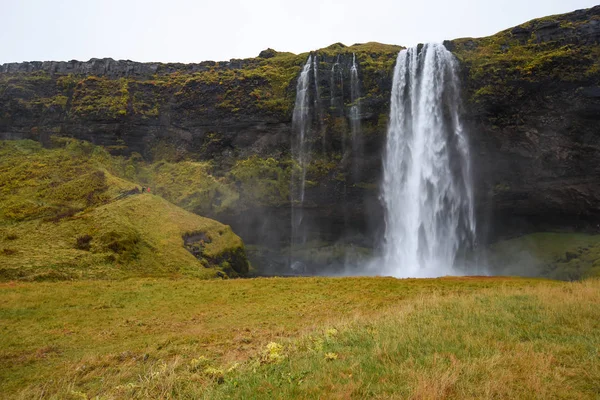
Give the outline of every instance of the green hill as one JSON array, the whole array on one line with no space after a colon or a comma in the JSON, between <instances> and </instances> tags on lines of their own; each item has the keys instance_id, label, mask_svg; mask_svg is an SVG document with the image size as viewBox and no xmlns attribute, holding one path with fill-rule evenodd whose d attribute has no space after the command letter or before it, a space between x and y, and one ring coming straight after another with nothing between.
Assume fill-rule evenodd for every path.
<instances>
[{"instance_id":1,"label":"green hill","mask_svg":"<svg viewBox=\"0 0 600 400\"><path fill-rule=\"evenodd\" d=\"M216 221L190 213L155 195L139 192L140 186L109 173L128 169L119 164L122 160L112 157L104 150L88 143L69 140L55 140L51 149L45 149L38 143L30 141L0 141L0 278L35 280L51 279L104 278L182 274L206 278L247 273L248 267L243 242L230 228Z\"/></svg>"}]
</instances>

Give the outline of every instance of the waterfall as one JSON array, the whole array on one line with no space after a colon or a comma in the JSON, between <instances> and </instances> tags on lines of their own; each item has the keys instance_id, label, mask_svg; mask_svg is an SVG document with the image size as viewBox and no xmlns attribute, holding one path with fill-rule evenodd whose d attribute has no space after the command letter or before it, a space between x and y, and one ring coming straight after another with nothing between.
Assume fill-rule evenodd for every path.
<instances>
[{"instance_id":1,"label":"waterfall","mask_svg":"<svg viewBox=\"0 0 600 400\"><path fill-rule=\"evenodd\" d=\"M335 101L336 95L335 89L336 89L335 75L336 67L339 67L339 54L338 56L335 63L334 62L331 69L330 78L330 108L333 109L336 107Z\"/></svg>"},{"instance_id":2,"label":"waterfall","mask_svg":"<svg viewBox=\"0 0 600 400\"><path fill-rule=\"evenodd\" d=\"M351 83L351 100L352 104L350 110L351 136L352 143L353 165L352 170L354 182L360 182L360 177L361 163L363 154L361 133L360 108L360 94L358 70L356 62L356 57L353 52L352 66L350 71Z\"/></svg>"},{"instance_id":3,"label":"waterfall","mask_svg":"<svg viewBox=\"0 0 600 400\"><path fill-rule=\"evenodd\" d=\"M313 70L315 86L315 99L314 97L315 111L316 109L318 115L320 115L321 105L320 106L321 101L320 96L320 88L318 82L319 82L318 73L318 66L319 68L318 59L318 55L314 55L316 56L313 59Z\"/></svg>"},{"instance_id":4,"label":"waterfall","mask_svg":"<svg viewBox=\"0 0 600 400\"><path fill-rule=\"evenodd\" d=\"M474 241L475 226L468 143L459 116L460 97L457 73L457 60L440 44L428 44L420 48L411 48L400 52L397 58L393 79L390 116L383 167L382 198L385 210L385 232L383 270L378 271L400 277L427 277L457 274L454 265L459 250L470 247Z\"/></svg>"},{"instance_id":5,"label":"waterfall","mask_svg":"<svg viewBox=\"0 0 600 400\"><path fill-rule=\"evenodd\" d=\"M344 107L340 107L340 102L343 106L343 73L340 64L340 55L338 55L335 62L332 66L331 70L330 83L331 92L330 101L330 106L333 110L335 108L339 109L343 116L343 108ZM339 85L339 95L336 95L336 90Z\"/></svg>"},{"instance_id":6,"label":"waterfall","mask_svg":"<svg viewBox=\"0 0 600 400\"><path fill-rule=\"evenodd\" d=\"M303 267L295 258L294 252L295 246L304 244L306 241L306 228L302 225L303 219L303 206L304 202L306 173L309 161L310 153L308 138L311 123L310 112L310 95L309 91L310 83L310 71L312 63L312 56L309 55L297 82L296 97L292 121L293 132L292 145L292 157L296 164L292 169L292 175L290 191L291 207L291 224L290 267L298 272L303 272Z\"/></svg>"},{"instance_id":7,"label":"waterfall","mask_svg":"<svg viewBox=\"0 0 600 400\"><path fill-rule=\"evenodd\" d=\"M318 133L321 137L322 140L321 147L322 152L325 153L327 149L327 139L324 133L323 116L323 110L321 104L321 95L319 81L319 75L318 73L319 69L318 54L315 54L314 58L312 59L314 80L315 93L314 102L314 111L317 119L318 125Z\"/></svg>"}]
</instances>

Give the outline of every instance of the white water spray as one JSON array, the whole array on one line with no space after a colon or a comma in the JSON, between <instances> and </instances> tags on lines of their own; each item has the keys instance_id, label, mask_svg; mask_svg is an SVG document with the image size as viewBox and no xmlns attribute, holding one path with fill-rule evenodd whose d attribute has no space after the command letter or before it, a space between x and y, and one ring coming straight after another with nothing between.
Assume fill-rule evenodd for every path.
<instances>
[{"instance_id":1,"label":"white water spray","mask_svg":"<svg viewBox=\"0 0 600 400\"><path fill-rule=\"evenodd\" d=\"M475 226L468 143L459 118L460 95L456 70L458 61L440 44L427 44L420 49L412 48L400 52L395 66L391 99L390 119L388 128L382 188L386 224L383 266L378 272L400 277L429 277L458 274L454 267L458 251L472 245L475 232Z\"/></svg>"},{"instance_id":2,"label":"white water spray","mask_svg":"<svg viewBox=\"0 0 600 400\"><path fill-rule=\"evenodd\" d=\"M343 104L343 75L342 70L340 64L340 55L336 56L336 60L332 66L330 76L330 106L332 109L337 108L341 108L339 104L341 98ZM339 83L339 96L336 92Z\"/></svg>"},{"instance_id":3,"label":"white water spray","mask_svg":"<svg viewBox=\"0 0 600 400\"><path fill-rule=\"evenodd\" d=\"M360 111L360 85L358 73L358 68L356 62L356 57L353 52L352 66L350 71L351 83L351 99L352 105L350 109L351 136L352 142L353 165L352 170L353 177L355 182L359 182L360 178L361 162L363 155L361 131Z\"/></svg>"}]
</instances>

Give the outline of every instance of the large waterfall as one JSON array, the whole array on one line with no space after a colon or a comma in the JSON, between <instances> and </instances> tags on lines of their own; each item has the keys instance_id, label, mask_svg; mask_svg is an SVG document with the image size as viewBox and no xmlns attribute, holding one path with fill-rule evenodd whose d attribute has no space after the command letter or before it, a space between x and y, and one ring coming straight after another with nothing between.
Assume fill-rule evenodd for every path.
<instances>
[{"instance_id":1,"label":"large waterfall","mask_svg":"<svg viewBox=\"0 0 600 400\"><path fill-rule=\"evenodd\" d=\"M380 272L400 277L427 277L458 274L454 266L458 251L472 245L475 229L468 143L459 116L460 98L457 73L457 60L440 44L428 44L421 47L401 51L398 56L394 72L382 187L386 223L383 267Z\"/></svg>"}]
</instances>

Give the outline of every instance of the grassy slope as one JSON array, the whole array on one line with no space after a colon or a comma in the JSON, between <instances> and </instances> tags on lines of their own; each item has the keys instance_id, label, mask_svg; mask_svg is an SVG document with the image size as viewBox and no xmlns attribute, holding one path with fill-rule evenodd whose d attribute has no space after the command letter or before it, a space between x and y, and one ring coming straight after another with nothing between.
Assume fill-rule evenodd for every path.
<instances>
[{"instance_id":1,"label":"grassy slope","mask_svg":"<svg viewBox=\"0 0 600 400\"><path fill-rule=\"evenodd\" d=\"M400 280L385 278L276 278L226 281L143 279L112 282L0 283L0 375L4 398L93 398L350 398L553 398L594 398L600 390L600 368L598 349L600 345L600 280L575 283L499 278L468 278L424 280Z\"/></svg>"},{"instance_id":2,"label":"grassy slope","mask_svg":"<svg viewBox=\"0 0 600 400\"><path fill-rule=\"evenodd\" d=\"M554 279L569 280L576 280L584 278L600 276L600 235L593 235L573 233L562 233L543 232L523 236L498 242L489 247L488 256L485 261L489 264L491 273L506 275L544 276Z\"/></svg>"},{"instance_id":3,"label":"grassy slope","mask_svg":"<svg viewBox=\"0 0 600 400\"><path fill-rule=\"evenodd\" d=\"M188 212L159 197L149 194L137 195L115 200L121 191L135 189L137 185L112 175L106 168L118 170L114 160L101 149L84 143L67 142L65 148L43 149L38 144L27 141L0 143L0 234L0 275L5 279L61 279L142 275L188 274L201 277L215 277L218 271L216 267L231 254L243 248L243 243L228 227L217 222ZM183 247L183 237L186 233L203 232L207 238L203 251L204 260L199 261ZM85 236L90 238L88 244L77 245L78 239Z\"/></svg>"}]
</instances>

